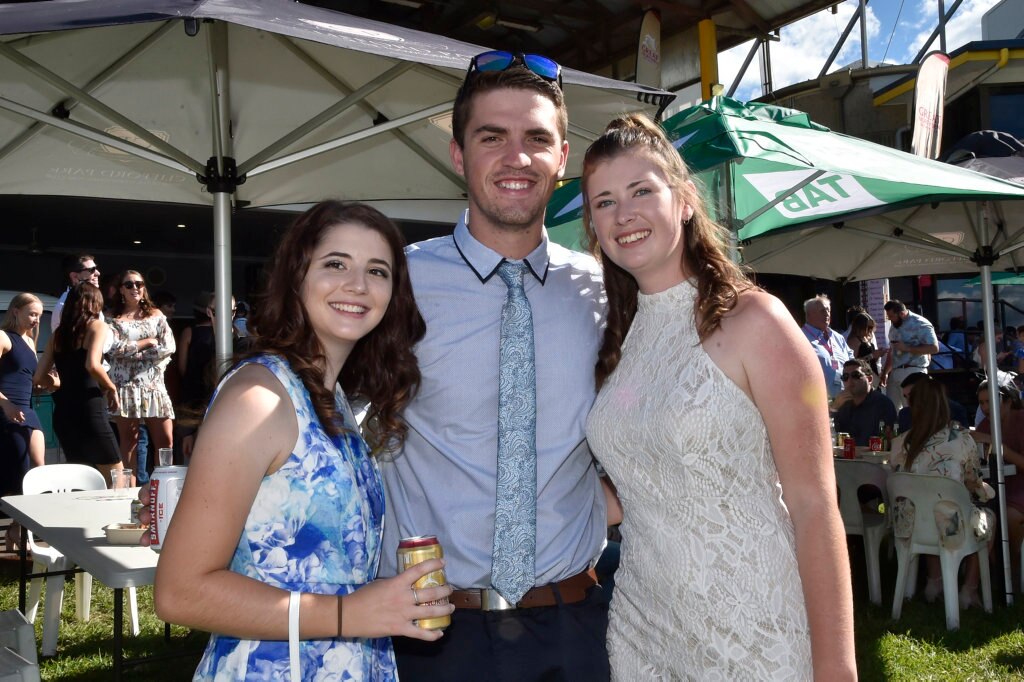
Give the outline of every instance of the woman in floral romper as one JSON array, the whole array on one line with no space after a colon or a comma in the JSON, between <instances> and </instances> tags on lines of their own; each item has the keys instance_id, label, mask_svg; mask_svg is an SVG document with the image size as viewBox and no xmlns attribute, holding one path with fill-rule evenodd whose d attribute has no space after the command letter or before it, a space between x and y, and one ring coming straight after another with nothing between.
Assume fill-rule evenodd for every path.
<instances>
[{"instance_id":1,"label":"woman in floral romper","mask_svg":"<svg viewBox=\"0 0 1024 682\"><path fill-rule=\"evenodd\" d=\"M119 443L123 465L136 473L137 451L139 436L139 422L145 420L154 450L172 447L174 409L164 384L164 371L175 349L174 336L166 317L149 299L142 275L133 269L122 273L114 310L114 317L109 322L114 338L113 349L109 352L110 376L118 390L121 411L113 417L118 429Z\"/></svg>"}]
</instances>

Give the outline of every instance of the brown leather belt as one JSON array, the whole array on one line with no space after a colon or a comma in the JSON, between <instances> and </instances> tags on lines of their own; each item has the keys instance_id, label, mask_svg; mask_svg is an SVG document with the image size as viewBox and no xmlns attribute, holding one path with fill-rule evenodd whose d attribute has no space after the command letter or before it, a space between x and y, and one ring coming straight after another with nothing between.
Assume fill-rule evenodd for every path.
<instances>
[{"instance_id":1,"label":"brown leather belt","mask_svg":"<svg viewBox=\"0 0 1024 682\"><path fill-rule=\"evenodd\" d=\"M559 582L532 588L523 597L518 604L509 604L493 589L454 590L448 599L459 609L494 610L504 610L553 606L559 603L568 604L579 602L585 599L587 591L598 583L595 571L590 569Z\"/></svg>"}]
</instances>

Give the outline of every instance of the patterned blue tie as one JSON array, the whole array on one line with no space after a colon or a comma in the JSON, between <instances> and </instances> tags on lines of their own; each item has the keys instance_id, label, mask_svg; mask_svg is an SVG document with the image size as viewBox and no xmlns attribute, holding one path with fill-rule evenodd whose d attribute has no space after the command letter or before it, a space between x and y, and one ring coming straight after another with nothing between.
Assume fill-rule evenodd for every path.
<instances>
[{"instance_id":1,"label":"patterned blue tie","mask_svg":"<svg viewBox=\"0 0 1024 682\"><path fill-rule=\"evenodd\" d=\"M516 604L535 582L536 520L536 372L532 312L522 284L527 263L502 261L497 273L509 289L502 311L499 356L499 386L497 464L497 486L491 579L494 587L510 604Z\"/></svg>"}]
</instances>

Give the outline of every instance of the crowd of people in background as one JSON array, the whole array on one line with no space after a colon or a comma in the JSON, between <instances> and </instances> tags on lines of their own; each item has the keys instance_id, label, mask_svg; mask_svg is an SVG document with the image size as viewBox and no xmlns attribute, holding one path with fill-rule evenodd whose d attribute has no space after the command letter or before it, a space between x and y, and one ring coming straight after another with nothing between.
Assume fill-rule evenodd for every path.
<instances>
[{"instance_id":1,"label":"crowd of people in background","mask_svg":"<svg viewBox=\"0 0 1024 682\"><path fill-rule=\"evenodd\" d=\"M819 295L804 302L805 318L804 333L816 354L829 389L835 431L849 434L859 447L866 447L873 436L891 437L891 464L895 470L945 476L963 482L980 508L993 497L993 490L982 480L979 444L986 450L991 443L990 410L984 336L979 325L968 328L962 316L949 319L949 331L940 340L932 323L897 300L886 301L883 309L890 326L886 345L879 345L875 321L861 305L848 308L846 334L830 328L831 306L827 296ZM1024 327L1007 326L996 332L997 383L1000 407L1004 462L1024 468L1024 409L1018 377L1024 374ZM931 373L933 369L972 368L984 379L976 386L977 412L971 415ZM1019 476L1006 477L1007 521L1011 547L1019 547L1024 537L1024 480ZM976 559L968 563L958 600L962 609L980 606L978 594L979 568ZM937 559L929 562L925 598L932 602L943 594ZM1019 554L1011 552L1013 581L1019 576ZM935 364L936 356L947 355L948 361ZM903 512L894 509L897 520Z\"/></svg>"},{"instance_id":2,"label":"crowd of people in background","mask_svg":"<svg viewBox=\"0 0 1024 682\"><path fill-rule=\"evenodd\" d=\"M176 462L188 459L193 433L217 380L211 321L215 303L213 295L202 291L195 299L193 324L182 325L176 320L177 298L168 291L150 291L143 275L134 269L103 276L93 255L82 253L67 256L61 264L66 284L50 316L51 340L44 348L38 344L40 327L45 318L42 300L28 292L13 297L0 331L0 454L0 494L19 494L21 477L32 467L42 465L45 459L43 424L31 404L32 393L53 393L53 429L66 461L93 465L108 477L110 469L131 469L133 484L147 482L159 448L176 448ZM235 340L249 337L246 323L249 307L241 303L242 313L234 323ZM18 529L12 525L7 545L12 547Z\"/></svg>"}]
</instances>

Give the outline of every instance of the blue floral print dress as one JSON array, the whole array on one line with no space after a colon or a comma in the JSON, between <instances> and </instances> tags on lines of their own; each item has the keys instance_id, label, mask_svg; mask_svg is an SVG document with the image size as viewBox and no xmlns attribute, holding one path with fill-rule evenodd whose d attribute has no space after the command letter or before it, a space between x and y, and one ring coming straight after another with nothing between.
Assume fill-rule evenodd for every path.
<instances>
[{"instance_id":1,"label":"blue floral print dress","mask_svg":"<svg viewBox=\"0 0 1024 682\"><path fill-rule=\"evenodd\" d=\"M263 479L250 511L229 569L284 590L324 594L347 594L375 579L379 562L385 496L377 467L356 427L343 392L337 388L336 404L351 432L332 438L321 426L305 386L282 357L268 354L245 360L268 368L286 388L296 411L299 433L295 449L280 469ZM301 679L306 682L354 680L378 681L397 680L393 650L389 638L305 640L300 643ZM290 680L288 642L245 640L213 634L193 679L198 680Z\"/></svg>"}]
</instances>

